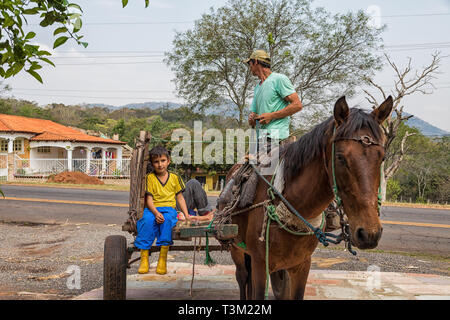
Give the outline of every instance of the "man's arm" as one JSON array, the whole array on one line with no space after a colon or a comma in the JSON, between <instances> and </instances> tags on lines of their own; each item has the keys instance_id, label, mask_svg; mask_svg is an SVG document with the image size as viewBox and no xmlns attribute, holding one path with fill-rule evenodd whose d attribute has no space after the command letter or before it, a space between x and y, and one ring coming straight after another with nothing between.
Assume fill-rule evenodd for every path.
<instances>
[{"instance_id":1,"label":"man's arm","mask_svg":"<svg viewBox=\"0 0 450 320\"><path fill-rule=\"evenodd\" d=\"M153 198L150 194L146 194L146 199L145 199L147 207L155 216L157 223L162 223L165 221L164 217L156 208L153 203Z\"/></svg>"},{"instance_id":2,"label":"man's arm","mask_svg":"<svg viewBox=\"0 0 450 320\"><path fill-rule=\"evenodd\" d=\"M271 121L275 119L281 119L296 113L300 111L303 107L297 93L293 93L290 95L285 97L284 99L290 103L284 108L278 111L277 111L270 113L264 113L254 119L259 120L261 124L267 124Z\"/></svg>"}]
</instances>

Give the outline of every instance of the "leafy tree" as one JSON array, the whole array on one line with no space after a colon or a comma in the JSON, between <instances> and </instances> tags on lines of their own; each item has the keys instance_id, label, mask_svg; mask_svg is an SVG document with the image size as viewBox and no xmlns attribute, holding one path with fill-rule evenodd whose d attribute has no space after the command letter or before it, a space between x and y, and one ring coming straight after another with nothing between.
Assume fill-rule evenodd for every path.
<instances>
[{"instance_id":1,"label":"leafy tree","mask_svg":"<svg viewBox=\"0 0 450 320\"><path fill-rule=\"evenodd\" d=\"M424 136L416 129L402 124L399 129L399 136L393 140L392 147L395 148L403 139L402 135L406 132L414 132L415 134L408 139L408 143L405 152L404 159L395 174L388 182L388 195L389 197L391 180L398 181L401 189L400 195L404 198L411 198L417 201L422 202L428 199L435 201L445 202L450 200L449 178L450 176L450 137L435 138L431 138Z\"/></svg>"},{"instance_id":2,"label":"leafy tree","mask_svg":"<svg viewBox=\"0 0 450 320\"><path fill-rule=\"evenodd\" d=\"M271 56L273 71L284 73L291 79L305 108L301 116L305 123L311 124L311 119L321 119L339 94L352 95L355 85L364 79L373 76L373 72L381 67L381 60L374 53L380 45L382 30L370 28L367 24L369 17L363 12L332 15L321 8L315 9L311 8L311 0L280 0L272 1L254 0L246 1L244 6L240 0L229 0L227 5L216 10L212 9L196 22L194 29L177 33L173 42L173 49L166 53L165 61L175 73L175 83L180 96L186 99L191 107L196 110L202 110L214 107L230 101L237 112L239 125L243 126L247 109L256 80L243 62L255 49L265 49Z\"/></svg>"},{"instance_id":3,"label":"leafy tree","mask_svg":"<svg viewBox=\"0 0 450 320\"><path fill-rule=\"evenodd\" d=\"M53 49L57 48L65 43L70 39L74 40L80 45L87 47L88 43L82 41L83 36L78 34L82 27L82 9L77 3L71 3L67 0L0 0L0 77L5 79L15 75L24 70L42 83L43 81L37 70L42 68L42 62L55 66L53 62L49 59L51 53L42 49L37 45L31 44L36 35L35 31L25 32L24 28L28 23L28 19L35 17L40 19L39 26L45 28L57 25L53 33L56 38L53 45ZM128 0L122 0L122 6L124 7L128 4ZM145 0L145 7L149 6L149 0Z\"/></svg>"},{"instance_id":4,"label":"leafy tree","mask_svg":"<svg viewBox=\"0 0 450 320\"><path fill-rule=\"evenodd\" d=\"M387 197L391 200L395 201L399 199L398 198L402 191L402 188L400 184L397 180L393 179L390 179L387 184Z\"/></svg>"},{"instance_id":5,"label":"leafy tree","mask_svg":"<svg viewBox=\"0 0 450 320\"><path fill-rule=\"evenodd\" d=\"M1 27L0 32L0 77L4 78L8 78L17 74L23 69L35 78L42 83L43 81L41 77L36 71L42 68L41 62L45 62L55 66L48 58L51 54L45 50L41 50L39 46L31 44L32 40L37 34L32 31L25 33L24 26L27 25L27 18L39 16L41 27L47 27L55 25L56 23L57 27L54 31L54 36L58 36L54 42L53 49L65 43L70 38L74 39L77 43L86 47L87 43L80 40L84 37L78 34L82 26L81 14L82 10L76 3L70 3L66 0L31 0L27 1L17 0L2 0L0 3L0 23Z\"/></svg>"}]
</instances>

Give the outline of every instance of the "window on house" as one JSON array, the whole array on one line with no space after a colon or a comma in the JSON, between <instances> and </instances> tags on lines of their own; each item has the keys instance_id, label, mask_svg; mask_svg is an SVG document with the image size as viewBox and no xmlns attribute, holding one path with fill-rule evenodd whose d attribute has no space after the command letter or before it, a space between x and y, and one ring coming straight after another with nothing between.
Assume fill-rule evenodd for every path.
<instances>
[{"instance_id":1,"label":"window on house","mask_svg":"<svg viewBox=\"0 0 450 320\"><path fill-rule=\"evenodd\" d=\"M23 139L16 139L15 141L14 139L13 146L13 151L18 152L22 152L23 150Z\"/></svg>"},{"instance_id":2,"label":"window on house","mask_svg":"<svg viewBox=\"0 0 450 320\"><path fill-rule=\"evenodd\" d=\"M50 153L51 151L49 146L44 146L46 147L38 147L37 150L38 153Z\"/></svg>"},{"instance_id":3,"label":"window on house","mask_svg":"<svg viewBox=\"0 0 450 320\"><path fill-rule=\"evenodd\" d=\"M4 139L1 139L0 142L0 152L8 152L8 141Z\"/></svg>"}]
</instances>

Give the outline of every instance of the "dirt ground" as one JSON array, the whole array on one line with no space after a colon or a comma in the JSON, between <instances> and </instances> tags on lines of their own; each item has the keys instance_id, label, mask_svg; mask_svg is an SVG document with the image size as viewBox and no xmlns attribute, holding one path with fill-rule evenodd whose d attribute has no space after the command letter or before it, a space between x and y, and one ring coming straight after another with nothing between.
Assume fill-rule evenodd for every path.
<instances>
[{"instance_id":1,"label":"dirt ground","mask_svg":"<svg viewBox=\"0 0 450 320\"><path fill-rule=\"evenodd\" d=\"M38 224L0 223L0 241L2 245L0 249L0 300L37 300L70 299L85 292L102 287L103 275L103 248L105 238L110 235L125 235L129 244L133 241L133 237L129 234L122 231L120 225L78 224ZM369 266L376 265L380 267L381 271L390 272L405 272L450 275L450 263L448 257L418 256L388 253L358 251L358 255L354 257L337 246L329 249L319 246L312 258L312 269L357 270L366 271ZM170 251L168 258L169 268L171 261L192 263L193 252ZM215 251L210 253L217 264L233 264L228 252ZM75 269L80 271L80 289L71 287L71 279ZM196 263L202 264L205 258L204 252L198 252L196 256ZM137 274L138 263L134 263L127 274ZM151 263L157 260L157 254L151 256ZM174 243L187 245L192 244L184 241ZM215 239L211 239L211 244L216 244ZM135 253L133 257L137 257L139 253Z\"/></svg>"},{"instance_id":2,"label":"dirt ground","mask_svg":"<svg viewBox=\"0 0 450 320\"><path fill-rule=\"evenodd\" d=\"M55 175L53 175L48 178L47 182L52 183L56 183L79 184L85 184L102 185L105 183L99 179L95 177L88 176L87 174L80 172L76 171L70 172L66 171Z\"/></svg>"}]
</instances>

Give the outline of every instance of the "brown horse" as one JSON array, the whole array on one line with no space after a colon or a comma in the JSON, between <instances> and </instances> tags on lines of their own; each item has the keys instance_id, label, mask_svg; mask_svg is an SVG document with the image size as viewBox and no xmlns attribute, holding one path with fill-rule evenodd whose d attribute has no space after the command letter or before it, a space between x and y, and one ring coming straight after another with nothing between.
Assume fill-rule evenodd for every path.
<instances>
[{"instance_id":1,"label":"brown horse","mask_svg":"<svg viewBox=\"0 0 450 320\"><path fill-rule=\"evenodd\" d=\"M284 159L284 173L285 187L282 194L305 219L309 220L321 214L334 198L332 169L332 144L335 143L335 177L339 195L350 226L351 243L362 250L376 247L381 236L382 228L379 218L377 197L380 180L380 167L384 157L384 136L380 126L391 113L393 102L391 96L370 114L353 107L350 111L344 96L335 103L334 116L320 124L297 141L282 147L279 157ZM311 264L311 256L319 242L316 236L296 236L281 229L276 223L271 223L269 231L269 271L274 294L277 299L303 299L307 280ZM266 278L266 242L259 240L263 223L265 212L263 207L257 207L251 211L233 216L232 222L239 225L239 234L231 246L231 255L236 265L236 276L239 286L241 299L264 299ZM259 177L254 203L260 203L267 199L267 184ZM240 165L235 165L227 175L228 181ZM270 182L270 176L264 177ZM368 136L372 143L367 143ZM237 246L243 242L245 246Z\"/></svg>"}]
</instances>

